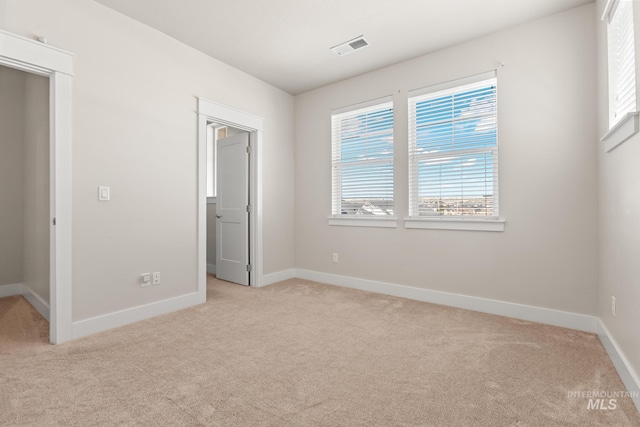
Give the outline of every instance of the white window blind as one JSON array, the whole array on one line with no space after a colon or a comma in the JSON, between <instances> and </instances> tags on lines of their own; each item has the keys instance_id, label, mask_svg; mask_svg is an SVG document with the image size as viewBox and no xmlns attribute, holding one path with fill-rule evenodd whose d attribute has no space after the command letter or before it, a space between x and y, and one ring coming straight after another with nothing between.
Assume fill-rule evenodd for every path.
<instances>
[{"instance_id":1,"label":"white window blind","mask_svg":"<svg viewBox=\"0 0 640 427\"><path fill-rule=\"evenodd\" d=\"M446 84L444 90L441 86L410 92L409 97L409 216L413 218L456 217L481 217L487 219L498 218L497 105L497 81L494 72Z\"/></svg>"},{"instance_id":2,"label":"white window blind","mask_svg":"<svg viewBox=\"0 0 640 427\"><path fill-rule=\"evenodd\" d=\"M633 2L628 0L615 0L610 7L609 14L608 37L610 97L610 127L612 127L628 113L637 111L636 100L636 80L633 11Z\"/></svg>"},{"instance_id":3,"label":"white window blind","mask_svg":"<svg viewBox=\"0 0 640 427\"><path fill-rule=\"evenodd\" d=\"M393 105L390 97L369 104L333 111L332 119L332 216L360 215L371 216L389 216L394 214L394 188Z\"/></svg>"}]
</instances>

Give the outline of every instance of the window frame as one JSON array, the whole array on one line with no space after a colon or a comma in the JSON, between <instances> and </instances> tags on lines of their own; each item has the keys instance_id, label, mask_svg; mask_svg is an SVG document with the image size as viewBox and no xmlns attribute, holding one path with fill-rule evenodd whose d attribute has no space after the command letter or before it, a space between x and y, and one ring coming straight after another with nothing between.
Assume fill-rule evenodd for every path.
<instances>
[{"instance_id":1,"label":"window frame","mask_svg":"<svg viewBox=\"0 0 640 427\"><path fill-rule=\"evenodd\" d=\"M456 157L468 154L490 153L494 157L493 168L493 195L494 215L490 216L467 215L463 216L418 216L418 211L419 161L428 158L438 156L425 153L417 154L415 147L417 140L415 121L416 117L415 105L428 95L434 95L440 92L452 90L470 85L477 84L487 80L495 80L497 85L497 70L487 72L410 91L407 98L408 110L408 124L409 128L407 146L409 157L408 161L409 195L408 204L409 216L404 219L405 228L489 231L504 231L505 220L499 217L499 194L498 165L499 161L498 138L498 117L497 86L496 88L496 145L492 147L473 148L461 149L453 151L452 156Z\"/></svg>"},{"instance_id":2,"label":"window frame","mask_svg":"<svg viewBox=\"0 0 640 427\"><path fill-rule=\"evenodd\" d=\"M328 219L329 225L348 226L379 227L385 228L390 227L397 227L395 179L395 109L393 98L390 94L389 96L374 99L369 101L331 110L331 113L331 202L331 214ZM342 162L338 160L342 145L341 130L336 128L337 121L342 117L354 116L368 112L382 111L387 108L391 110L392 117L391 136L393 140L391 162L393 170L391 177L391 183L393 210L393 215L376 216L345 214L340 213L342 206ZM378 161L362 160L362 164L388 163L390 159L382 159ZM348 167L354 166L357 162L351 162Z\"/></svg>"}]
</instances>

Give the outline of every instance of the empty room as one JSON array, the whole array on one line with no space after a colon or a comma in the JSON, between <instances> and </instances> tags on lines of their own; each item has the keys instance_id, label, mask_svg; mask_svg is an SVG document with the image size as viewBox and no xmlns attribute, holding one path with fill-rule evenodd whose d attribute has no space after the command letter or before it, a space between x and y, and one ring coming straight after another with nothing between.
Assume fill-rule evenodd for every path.
<instances>
[{"instance_id":1,"label":"empty room","mask_svg":"<svg viewBox=\"0 0 640 427\"><path fill-rule=\"evenodd\" d=\"M640 426L640 167L639 102L640 2L628 0L318 0L314 1L0 0L0 426L176 425L185 426Z\"/></svg>"}]
</instances>

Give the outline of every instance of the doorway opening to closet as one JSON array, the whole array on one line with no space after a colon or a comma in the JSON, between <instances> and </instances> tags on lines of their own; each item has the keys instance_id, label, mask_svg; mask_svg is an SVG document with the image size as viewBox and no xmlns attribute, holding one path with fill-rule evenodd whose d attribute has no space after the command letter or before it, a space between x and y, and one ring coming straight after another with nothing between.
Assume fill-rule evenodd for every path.
<instances>
[{"instance_id":1,"label":"doorway opening to closet","mask_svg":"<svg viewBox=\"0 0 640 427\"><path fill-rule=\"evenodd\" d=\"M0 65L0 201L0 218L0 305L0 327L3 332L0 336L7 346L20 345L22 341L49 341L50 295L50 232L49 217L50 213L49 122L49 78Z\"/></svg>"}]
</instances>

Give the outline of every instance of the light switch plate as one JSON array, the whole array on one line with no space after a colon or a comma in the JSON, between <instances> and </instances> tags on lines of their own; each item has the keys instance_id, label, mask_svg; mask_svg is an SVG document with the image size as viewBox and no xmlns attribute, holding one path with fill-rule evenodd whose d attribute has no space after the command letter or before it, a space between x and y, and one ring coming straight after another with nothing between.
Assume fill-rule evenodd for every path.
<instances>
[{"instance_id":1,"label":"light switch plate","mask_svg":"<svg viewBox=\"0 0 640 427\"><path fill-rule=\"evenodd\" d=\"M99 186L98 189L98 200L101 201L109 201L110 199L110 187L106 186Z\"/></svg>"},{"instance_id":2,"label":"light switch plate","mask_svg":"<svg viewBox=\"0 0 640 427\"><path fill-rule=\"evenodd\" d=\"M144 273L140 275L140 283L141 287L145 287L150 286L152 281L152 277L151 273Z\"/></svg>"}]
</instances>

